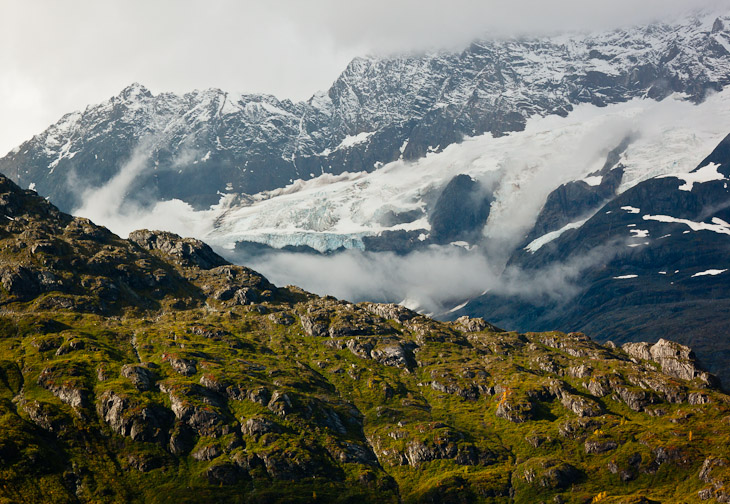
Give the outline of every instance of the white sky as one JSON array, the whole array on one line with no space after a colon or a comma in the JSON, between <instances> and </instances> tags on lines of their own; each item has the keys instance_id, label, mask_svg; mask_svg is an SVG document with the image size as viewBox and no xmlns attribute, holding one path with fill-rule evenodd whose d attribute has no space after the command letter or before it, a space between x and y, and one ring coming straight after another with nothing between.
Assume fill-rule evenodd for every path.
<instances>
[{"instance_id":1,"label":"white sky","mask_svg":"<svg viewBox=\"0 0 730 504\"><path fill-rule=\"evenodd\" d=\"M242 92L266 92L282 98L306 99L316 91L327 88L352 58L358 55L436 48L461 48L474 38L491 34L507 35L620 27L675 16L693 8L730 8L729 0L538 0L97 0L0 0L0 156L44 129L65 114L111 97L132 82L140 82L156 93L164 91L182 92L209 87Z\"/></svg>"}]
</instances>

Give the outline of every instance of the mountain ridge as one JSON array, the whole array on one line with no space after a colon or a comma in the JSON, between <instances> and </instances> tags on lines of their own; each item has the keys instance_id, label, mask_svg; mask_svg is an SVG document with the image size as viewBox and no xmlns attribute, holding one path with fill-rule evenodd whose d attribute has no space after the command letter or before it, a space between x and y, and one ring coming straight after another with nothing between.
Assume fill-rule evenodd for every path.
<instances>
[{"instance_id":1,"label":"mountain ridge","mask_svg":"<svg viewBox=\"0 0 730 504\"><path fill-rule=\"evenodd\" d=\"M603 106L639 96L661 99L673 92L683 92L694 102L703 100L708 90L719 90L730 81L728 18L720 16L711 26L696 19L675 25L653 25L595 35L566 36L532 40L487 41L473 44L462 52L391 58L355 58L326 93L317 93L309 100L296 103L261 94L235 94L213 89L178 95L163 93L154 96L137 83L105 103L65 116L61 121L0 160L0 170L27 188L30 184L68 211L80 206L80 197L64 180L90 188L106 184L135 153L139 144L149 151L133 191L144 189L137 201L179 198L201 209L219 201L219 193L240 192L251 194L284 186L299 178L305 180L321 174L376 170L381 165L400 158L412 161L468 137L489 132L497 136L524 128L526 118L536 115L566 114L579 102Z\"/></svg>"}]
</instances>

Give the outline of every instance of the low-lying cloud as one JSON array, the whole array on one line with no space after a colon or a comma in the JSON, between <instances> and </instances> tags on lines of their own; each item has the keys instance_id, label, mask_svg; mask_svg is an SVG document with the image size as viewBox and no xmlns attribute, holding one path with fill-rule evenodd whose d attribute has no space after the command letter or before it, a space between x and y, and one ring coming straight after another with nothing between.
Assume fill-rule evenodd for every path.
<instances>
[{"instance_id":1,"label":"low-lying cloud","mask_svg":"<svg viewBox=\"0 0 730 504\"><path fill-rule=\"evenodd\" d=\"M143 228L169 231L185 236L203 237L213 228L214 210L197 211L189 204L178 199L156 202L150 206L142 206L130 193L138 179L151 169L150 153L154 144L154 138L142 139L134 150L127 161L122 164L117 174L101 187L84 187L83 182L78 176L71 176L69 182L73 189L82 194L82 204L71 213L88 218L96 223L107 227L124 238L132 231Z\"/></svg>"}]
</instances>

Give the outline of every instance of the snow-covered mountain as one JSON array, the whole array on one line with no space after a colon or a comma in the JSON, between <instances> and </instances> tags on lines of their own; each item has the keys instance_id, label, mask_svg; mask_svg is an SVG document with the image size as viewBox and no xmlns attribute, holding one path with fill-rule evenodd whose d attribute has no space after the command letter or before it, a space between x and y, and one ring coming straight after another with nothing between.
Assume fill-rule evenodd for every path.
<instances>
[{"instance_id":1,"label":"snow-covered mountain","mask_svg":"<svg viewBox=\"0 0 730 504\"><path fill-rule=\"evenodd\" d=\"M155 96L139 84L132 85L108 101L68 115L0 160L0 170L24 187L31 186L67 211L81 206L84 189L107 184L131 159L139 166L128 196L143 203L177 198L203 209L219 201L220 194L240 193L253 194L328 173L372 171L396 159L414 160L459 141L488 132L496 136L523 129L531 116L566 115L577 105L585 103L602 106L642 97L661 99L673 93L684 93L687 100L697 103L730 82L730 18L712 15L670 24L653 25L598 34L478 42L461 52L382 58L356 58L328 90L314 95L308 102L294 103L265 95L240 95L213 89L178 96L167 92Z\"/></svg>"}]
</instances>

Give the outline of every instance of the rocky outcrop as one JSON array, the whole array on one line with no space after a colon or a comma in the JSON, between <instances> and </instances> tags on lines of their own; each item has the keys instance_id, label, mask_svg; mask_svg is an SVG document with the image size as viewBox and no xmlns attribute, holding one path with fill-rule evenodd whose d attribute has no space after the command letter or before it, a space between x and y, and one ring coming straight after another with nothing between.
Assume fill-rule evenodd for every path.
<instances>
[{"instance_id":1,"label":"rocky outcrop","mask_svg":"<svg viewBox=\"0 0 730 504\"><path fill-rule=\"evenodd\" d=\"M294 411L294 408L291 400L287 394L283 392L276 390L272 395L267 407L270 410L276 414L283 417Z\"/></svg>"},{"instance_id":2,"label":"rocky outcrop","mask_svg":"<svg viewBox=\"0 0 730 504\"><path fill-rule=\"evenodd\" d=\"M304 448L298 451L296 458L289 453L278 450L274 450L260 455L262 461L268 474L272 479L277 480L299 481L305 478L310 478L327 475L328 479L340 479L341 475L323 460Z\"/></svg>"},{"instance_id":3,"label":"rocky outcrop","mask_svg":"<svg viewBox=\"0 0 730 504\"><path fill-rule=\"evenodd\" d=\"M525 423L533 417L533 404L525 398L519 399L507 396L502 398L499 403L496 410L496 416L514 423Z\"/></svg>"},{"instance_id":4,"label":"rocky outcrop","mask_svg":"<svg viewBox=\"0 0 730 504\"><path fill-rule=\"evenodd\" d=\"M282 431L281 427L275 422L264 417L253 417L245 420L241 418L241 433L246 436L252 437L257 439L266 434L273 433L278 433Z\"/></svg>"},{"instance_id":5,"label":"rocky outcrop","mask_svg":"<svg viewBox=\"0 0 730 504\"><path fill-rule=\"evenodd\" d=\"M727 485L730 481L727 477L730 472L727 470L728 464L727 460L715 457L709 457L704 461L699 474L699 479L710 486L703 489L698 492L698 497L702 500L714 499L718 503L726 503L730 502L730 490L727 489ZM720 471L722 476L719 475Z\"/></svg>"},{"instance_id":6,"label":"rocky outcrop","mask_svg":"<svg viewBox=\"0 0 730 504\"><path fill-rule=\"evenodd\" d=\"M229 306L252 305L271 300L276 288L261 275L245 267L227 265L214 268L205 273L206 282L202 286L204 292L215 300L220 301Z\"/></svg>"},{"instance_id":7,"label":"rocky outcrop","mask_svg":"<svg viewBox=\"0 0 730 504\"><path fill-rule=\"evenodd\" d=\"M25 299L33 297L37 295L41 292L40 286L37 278L36 273L23 266L4 265L0 269L0 285L8 295L21 299Z\"/></svg>"},{"instance_id":8,"label":"rocky outcrop","mask_svg":"<svg viewBox=\"0 0 730 504\"><path fill-rule=\"evenodd\" d=\"M419 314L401 305L391 303L387 304L375 303L360 303L364 308L374 314L386 320L393 320L399 322L404 322L417 316Z\"/></svg>"},{"instance_id":9,"label":"rocky outcrop","mask_svg":"<svg viewBox=\"0 0 730 504\"><path fill-rule=\"evenodd\" d=\"M196 450L191 453L191 457L196 460L201 461L209 461L214 459L218 457L223 453L220 447L216 444L205 444L201 446Z\"/></svg>"},{"instance_id":10,"label":"rocky outcrop","mask_svg":"<svg viewBox=\"0 0 730 504\"><path fill-rule=\"evenodd\" d=\"M587 439L584 444L585 452L588 454L599 454L608 452L614 450L618 448L618 444L616 441L608 439Z\"/></svg>"},{"instance_id":11,"label":"rocky outcrop","mask_svg":"<svg viewBox=\"0 0 730 504\"><path fill-rule=\"evenodd\" d=\"M657 343L653 344L643 342L639 343L627 343L622 346L623 350L633 358L641 360L650 360L656 362L661 366L662 372L670 376L686 380L698 378L703 382L708 384L716 382L713 376L699 368L693 351L689 347L661 338Z\"/></svg>"},{"instance_id":12,"label":"rocky outcrop","mask_svg":"<svg viewBox=\"0 0 730 504\"><path fill-rule=\"evenodd\" d=\"M602 414L603 410L599 404L595 400L566 392L562 392L560 395L561 404L567 409L571 411L580 417L594 417Z\"/></svg>"},{"instance_id":13,"label":"rocky outcrop","mask_svg":"<svg viewBox=\"0 0 730 504\"><path fill-rule=\"evenodd\" d=\"M653 344L645 342L629 342L631 343L626 343L621 347L629 356L639 360L652 360L652 356L650 350Z\"/></svg>"},{"instance_id":14,"label":"rocky outcrop","mask_svg":"<svg viewBox=\"0 0 730 504\"><path fill-rule=\"evenodd\" d=\"M59 414L57 408L50 404L37 401L27 401L22 404L22 408L32 422L39 427L51 433L58 433L64 428L68 422L63 419Z\"/></svg>"},{"instance_id":15,"label":"rocky outcrop","mask_svg":"<svg viewBox=\"0 0 730 504\"><path fill-rule=\"evenodd\" d=\"M89 392L81 379L79 369L75 368L61 368L47 367L41 372L38 379L38 384L60 399L64 403L69 405L77 411L86 406L88 402Z\"/></svg>"},{"instance_id":16,"label":"rocky outcrop","mask_svg":"<svg viewBox=\"0 0 730 504\"><path fill-rule=\"evenodd\" d=\"M168 360L173 370L180 374L184 376L191 376L197 373L196 361L189 359L173 356L169 356Z\"/></svg>"},{"instance_id":17,"label":"rocky outcrop","mask_svg":"<svg viewBox=\"0 0 730 504\"><path fill-rule=\"evenodd\" d=\"M404 455L409 465L413 467L420 467L423 463L435 460L450 459L460 465L478 465L476 464L488 465L493 459L492 453L487 452L483 453L473 445L465 444L460 446L456 443L462 439L457 433L451 431L443 433L440 433L434 443L429 443L418 441L412 441L407 444Z\"/></svg>"},{"instance_id":18,"label":"rocky outcrop","mask_svg":"<svg viewBox=\"0 0 730 504\"><path fill-rule=\"evenodd\" d=\"M537 459L527 464L513 475L515 478L519 478L531 485L537 487L553 489L565 489L576 483L582 479L583 475L580 470L571 464L559 460L551 459Z\"/></svg>"},{"instance_id":19,"label":"rocky outcrop","mask_svg":"<svg viewBox=\"0 0 730 504\"><path fill-rule=\"evenodd\" d=\"M335 447L328 447L328 452L333 459L341 463L353 463L372 466L378 466L378 462L377 458L370 448L367 446L346 441Z\"/></svg>"},{"instance_id":20,"label":"rocky outcrop","mask_svg":"<svg viewBox=\"0 0 730 504\"><path fill-rule=\"evenodd\" d=\"M327 297L317 301L311 301L306 305L306 309L300 311L300 321L305 334L312 337L327 337L336 338L366 335L381 335L392 334L396 331L381 318L373 315L372 310L367 304L357 305ZM404 316L403 312L395 313L392 308L385 311L397 316ZM407 315L402 319L407 321Z\"/></svg>"},{"instance_id":21,"label":"rocky outcrop","mask_svg":"<svg viewBox=\"0 0 730 504\"><path fill-rule=\"evenodd\" d=\"M206 244L199 240L188 238L183 238L176 234L162 231L151 231L144 229L129 233L129 240L143 248L150 251L157 250L172 257L178 264L188 267L194 266L206 270L230 264L217 254Z\"/></svg>"},{"instance_id":22,"label":"rocky outcrop","mask_svg":"<svg viewBox=\"0 0 730 504\"><path fill-rule=\"evenodd\" d=\"M370 352L372 359L386 366L394 367L411 370L415 366L415 360L413 355L413 351L416 345L412 343L404 343L395 342L387 344L379 345Z\"/></svg>"},{"instance_id":23,"label":"rocky outcrop","mask_svg":"<svg viewBox=\"0 0 730 504\"><path fill-rule=\"evenodd\" d=\"M494 332L502 332L502 330L484 320L483 318L477 317L473 318L467 316L463 316L456 319L455 324L461 330L465 332L479 332L487 330Z\"/></svg>"},{"instance_id":24,"label":"rocky outcrop","mask_svg":"<svg viewBox=\"0 0 730 504\"><path fill-rule=\"evenodd\" d=\"M171 409L177 420L191 429L196 435L217 438L231 431L227 424L226 417L222 410L224 406L220 398L213 395L204 388L197 385L185 385L179 386L164 382L160 382L160 390L168 394L171 402ZM185 434L183 429L181 436Z\"/></svg>"},{"instance_id":25,"label":"rocky outcrop","mask_svg":"<svg viewBox=\"0 0 730 504\"><path fill-rule=\"evenodd\" d=\"M148 391L153 388L155 381L155 373L149 369L144 365L128 364L123 366L120 373L122 377L127 378L139 391Z\"/></svg>"},{"instance_id":26,"label":"rocky outcrop","mask_svg":"<svg viewBox=\"0 0 730 504\"><path fill-rule=\"evenodd\" d=\"M108 390L99 397L97 405L97 412L102 420L110 426L114 432L126 437L130 437L134 441L158 442L163 443L167 441L167 430L171 422L172 416L170 411L159 405L141 403L131 397Z\"/></svg>"}]
</instances>

